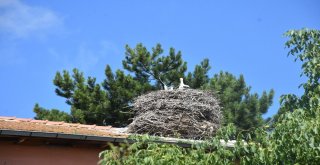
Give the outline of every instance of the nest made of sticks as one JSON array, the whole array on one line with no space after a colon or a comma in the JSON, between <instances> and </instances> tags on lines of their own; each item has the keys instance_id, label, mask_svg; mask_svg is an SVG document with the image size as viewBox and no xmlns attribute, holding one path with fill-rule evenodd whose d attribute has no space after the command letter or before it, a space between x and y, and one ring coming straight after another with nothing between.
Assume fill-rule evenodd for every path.
<instances>
[{"instance_id":1,"label":"nest made of sticks","mask_svg":"<svg viewBox=\"0 0 320 165\"><path fill-rule=\"evenodd\" d=\"M163 90L151 92L145 95L140 96L134 100L133 107L135 114L133 121L128 127L128 132L132 133L171 137L177 137L191 139L203 139L211 137L215 134L221 123L222 117L218 100L212 92L192 89L185 89L183 90Z\"/></svg>"}]
</instances>

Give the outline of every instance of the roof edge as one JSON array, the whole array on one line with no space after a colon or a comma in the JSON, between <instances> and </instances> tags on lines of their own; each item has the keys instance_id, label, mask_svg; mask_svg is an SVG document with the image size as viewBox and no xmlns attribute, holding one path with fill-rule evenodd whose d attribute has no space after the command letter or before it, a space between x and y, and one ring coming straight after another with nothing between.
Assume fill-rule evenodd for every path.
<instances>
[{"instance_id":1,"label":"roof edge","mask_svg":"<svg viewBox=\"0 0 320 165\"><path fill-rule=\"evenodd\" d=\"M102 136L89 135L73 134L60 133L46 132L32 131L16 130L4 129L0 129L0 137L1 135L14 136L33 137L51 138L58 139L67 139L78 140L91 141L110 142L114 142L123 140L124 141L128 138L124 137L120 137Z\"/></svg>"},{"instance_id":2,"label":"roof edge","mask_svg":"<svg viewBox=\"0 0 320 165\"><path fill-rule=\"evenodd\" d=\"M136 141L132 139L128 139L128 137L120 137L102 136L90 135L72 134L58 133L48 132L28 131L20 130L0 129L0 138L2 136L1 135L8 136L15 136L32 137L36 138L38 137L42 138L61 139L77 140L90 141L102 142L123 143L132 143L136 142ZM186 148L191 148L194 143L202 143L205 141L199 140L182 139L176 138L161 137L157 140L156 140L152 142L161 143L173 144ZM220 143L224 146L228 148L234 148L235 142L234 140L228 141L220 140Z\"/></svg>"}]
</instances>

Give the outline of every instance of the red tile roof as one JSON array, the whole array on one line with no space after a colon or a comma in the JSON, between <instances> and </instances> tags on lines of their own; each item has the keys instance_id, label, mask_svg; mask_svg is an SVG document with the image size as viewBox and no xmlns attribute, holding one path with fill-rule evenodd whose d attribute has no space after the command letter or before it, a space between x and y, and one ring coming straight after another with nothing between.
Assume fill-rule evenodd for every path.
<instances>
[{"instance_id":1,"label":"red tile roof","mask_svg":"<svg viewBox=\"0 0 320 165\"><path fill-rule=\"evenodd\" d=\"M52 121L44 120L38 120L23 118L10 117L0 116L0 130L31 131L39 132L54 133L63 133L68 134L87 135L97 136L114 137L125 137L129 136L126 133L120 132L121 128L114 128L110 126L105 126L87 125L76 123L69 123Z\"/></svg>"}]
</instances>

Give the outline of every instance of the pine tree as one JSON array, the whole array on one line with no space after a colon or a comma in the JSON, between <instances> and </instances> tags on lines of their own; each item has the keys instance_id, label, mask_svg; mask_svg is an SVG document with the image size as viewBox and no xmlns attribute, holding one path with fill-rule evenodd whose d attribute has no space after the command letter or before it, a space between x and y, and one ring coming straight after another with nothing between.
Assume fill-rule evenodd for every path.
<instances>
[{"instance_id":1,"label":"pine tree","mask_svg":"<svg viewBox=\"0 0 320 165\"><path fill-rule=\"evenodd\" d=\"M36 115L35 119L42 120L59 121L64 121L69 122L71 121L71 117L68 113L60 111L56 109L54 109L48 110L41 107L40 107L38 103L36 103L34 107L34 111L36 114Z\"/></svg>"},{"instance_id":2,"label":"pine tree","mask_svg":"<svg viewBox=\"0 0 320 165\"><path fill-rule=\"evenodd\" d=\"M130 72L134 73L134 78L142 84L149 83L152 87L145 90L156 89L163 89L162 85L169 85L178 86L179 82L179 78L183 78L185 73L187 69L187 63L183 61L181 51L176 52L174 48L170 48L168 56L162 56L163 50L160 44L157 44L153 49L152 47L152 52L149 52L145 46L140 43L135 48L131 48L126 44L126 56L122 63L124 68ZM155 85L153 84L151 80L155 80Z\"/></svg>"},{"instance_id":3,"label":"pine tree","mask_svg":"<svg viewBox=\"0 0 320 165\"><path fill-rule=\"evenodd\" d=\"M144 93L146 89L150 87L150 85L146 83L144 84L140 84L140 82L136 80L131 76L129 75L125 75L124 71L118 70L117 70L115 74L112 72L111 67L107 64L105 71L106 78L103 83L103 87L107 92L107 96L110 101L110 107L111 113L108 117L107 119L108 123L109 123L116 126L124 126L130 123L131 122L127 120L131 117L130 109L130 105L134 97L136 97Z\"/></svg>"},{"instance_id":4,"label":"pine tree","mask_svg":"<svg viewBox=\"0 0 320 165\"><path fill-rule=\"evenodd\" d=\"M57 95L65 98L67 104L71 106L71 122L77 122L89 124L94 124L103 125L106 121L106 117L109 116L110 108L110 103L108 99L105 91L101 89L100 85L96 83L96 79L91 77L85 79L83 73L76 69L73 69L73 74L71 77L68 71L64 70L63 73L57 72L54 80L54 84L58 88L54 89ZM37 115L42 112L42 109L36 111L36 106L34 111ZM42 119L46 117L38 117Z\"/></svg>"},{"instance_id":5,"label":"pine tree","mask_svg":"<svg viewBox=\"0 0 320 165\"><path fill-rule=\"evenodd\" d=\"M222 109L224 116L224 124L233 123L240 129L248 129L252 127L257 127L261 126L264 122L262 115L266 113L269 107L271 106L274 93L272 89L268 93L264 91L260 98L257 93L250 94L250 86L246 85L243 75L240 75L238 79L233 75L227 72L222 72L222 70L219 74L215 74L208 84L203 87L205 89L210 89L216 92L219 97L221 103Z\"/></svg>"},{"instance_id":6,"label":"pine tree","mask_svg":"<svg viewBox=\"0 0 320 165\"><path fill-rule=\"evenodd\" d=\"M204 85L208 83L210 79L208 75L208 71L212 68L211 67L209 63L209 59L204 59L201 63L200 65L196 65L193 73L189 72L187 76L186 81L189 85L192 88L196 89L200 88Z\"/></svg>"}]
</instances>

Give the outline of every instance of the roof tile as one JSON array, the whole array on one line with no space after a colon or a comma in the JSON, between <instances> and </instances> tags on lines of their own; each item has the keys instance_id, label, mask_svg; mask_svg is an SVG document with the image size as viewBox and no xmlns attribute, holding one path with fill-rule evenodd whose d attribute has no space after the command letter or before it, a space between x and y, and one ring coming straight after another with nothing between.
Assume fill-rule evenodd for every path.
<instances>
[{"instance_id":1,"label":"roof tile","mask_svg":"<svg viewBox=\"0 0 320 165\"><path fill-rule=\"evenodd\" d=\"M23 118L10 117L0 116L0 130L14 130L31 131L51 133L60 133L80 135L100 136L117 137L126 137L129 135L125 133L119 131L118 132L119 128L114 128L110 126L104 126L88 125L76 123L67 123L59 121L38 120Z\"/></svg>"}]
</instances>

